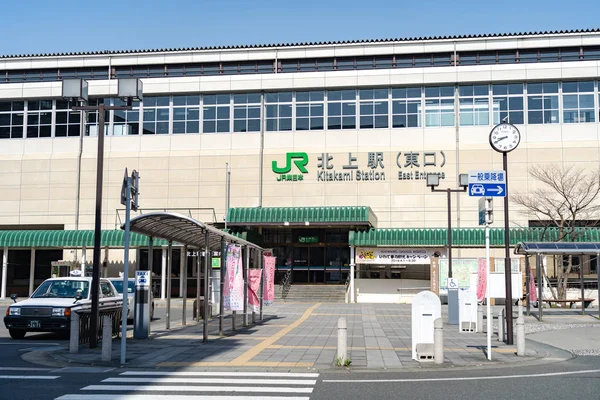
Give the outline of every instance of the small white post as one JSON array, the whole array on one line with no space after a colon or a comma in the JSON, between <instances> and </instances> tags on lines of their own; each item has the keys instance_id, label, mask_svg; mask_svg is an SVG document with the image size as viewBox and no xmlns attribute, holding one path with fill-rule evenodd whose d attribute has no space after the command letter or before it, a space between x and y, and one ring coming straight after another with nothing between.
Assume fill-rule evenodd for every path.
<instances>
[{"instance_id":1,"label":"small white post","mask_svg":"<svg viewBox=\"0 0 600 400\"><path fill-rule=\"evenodd\" d=\"M444 359L443 342L443 318L437 318L434 322L434 360L435 364L443 364Z\"/></svg>"},{"instance_id":2,"label":"small white post","mask_svg":"<svg viewBox=\"0 0 600 400\"><path fill-rule=\"evenodd\" d=\"M0 298L4 299L6 297L7 281L7 277L8 255L8 247L4 247L3 253L2 268L2 282L0 292Z\"/></svg>"},{"instance_id":3,"label":"small white post","mask_svg":"<svg viewBox=\"0 0 600 400\"><path fill-rule=\"evenodd\" d=\"M101 357L102 361L111 361L112 351L112 321L111 317L107 316L102 316L102 353Z\"/></svg>"},{"instance_id":4,"label":"small white post","mask_svg":"<svg viewBox=\"0 0 600 400\"><path fill-rule=\"evenodd\" d=\"M338 320L338 336L337 353L337 357L340 363L340 366L344 366L345 362L347 359L347 322L345 317L340 317Z\"/></svg>"},{"instance_id":5,"label":"small white post","mask_svg":"<svg viewBox=\"0 0 600 400\"><path fill-rule=\"evenodd\" d=\"M499 311L498 316L498 341L504 342L504 326L505 312L505 308L503 308Z\"/></svg>"},{"instance_id":6,"label":"small white post","mask_svg":"<svg viewBox=\"0 0 600 400\"><path fill-rule=\"evenodd\" d=\"M30 267L29 286L29 294L30 296L33 292L35 288L34 279L35 281L35 262L36 252L35 248L31 249L30 263Z\"/></svg>"},{"instance_id":7,"label":"small white post","mask_svg":"<svg viewBox=\"0 0 600 400\"><path fill-rule=\"evenodd\" d=\"M84 246L82 250L81 261L81 276L84 277L85 275L86 257L86 249Z\"/></svg>"},{"instance_id":8,"label":"small white post","mask_svg":"<svg viewBox=\"0 0 600 400\"><path fill-rule=\"evenodd\" d=\"M77 312L73 312L71 315L70 336L69 349L71 353L78 353L79 347L79 315Z\"/></svg>"},{"instance_id":9,"label":"small white post","mask_svg":"<svg viewBox=\"0 0 600 400\"><path fill-rule=\"evenodd\" d=\"M483 308L478 306L477 311L477 321L476 332L483 332Z\"/></svg>"},{"instance_id":10,"label":"small white post","mask_svg":"<svg viewBox=\"0 0 600 400\"><path fill-rule=\"evenodd\" d=\"M517 356L525 356L525 329L524 318L522 310L522 303L520 299L518 302L518 315L516 323L517 345Z\"/></svg>"},{"instance_id":11,"label":"small white post","mask_svg":"<svg viewBox=\"0 0 600 400\"><path fill-rule=\"evenodd\" d=\"M487 318L486 325L487 347L487 359L491 361L492 357L491 342L491 337L493 329L493 317L491 309L490 290L490 224L486 223L485 237L486 245L486 312Z\"/></svg>"}]
</instances>

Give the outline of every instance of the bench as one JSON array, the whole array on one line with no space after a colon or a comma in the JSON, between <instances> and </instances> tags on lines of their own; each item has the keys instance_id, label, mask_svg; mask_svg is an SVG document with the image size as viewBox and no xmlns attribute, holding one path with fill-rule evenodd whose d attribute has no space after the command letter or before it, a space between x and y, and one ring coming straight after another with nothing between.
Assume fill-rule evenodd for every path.
<instances>
[{"instance_id":1,"label":"bench","mask_svg":"<svg viewBox=\"0 0 600 400\"><path fill-rule=\"evenodd\" d=\"M569 304L569 308L572 308L575 303L579 303L583 301L584 308L588 308L588 307L595 299L590 298L586 298L582 300L581 298L577 299L545 299L541 301L548 303L549 306L552 307L552 304Z\"/></svg>"}]
</instances>

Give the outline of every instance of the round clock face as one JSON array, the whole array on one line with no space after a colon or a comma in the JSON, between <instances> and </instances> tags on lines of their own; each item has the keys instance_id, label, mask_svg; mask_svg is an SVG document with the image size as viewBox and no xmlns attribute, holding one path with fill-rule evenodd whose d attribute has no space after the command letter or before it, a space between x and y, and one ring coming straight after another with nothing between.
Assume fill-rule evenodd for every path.
<instances>
[{"instance_id":1,"label":"round clock face","mask_svg":"<svg viewBox=\"0 0 600 400\"><path fill-rule=\"evenodd\" d=\"M519 145L521 137L518 129L514 125L506 123L502 123L495 126L492 130L490 134L489 139L490 144L496 151L505 153L513 150Z\"/></svg>"}]
</instances>

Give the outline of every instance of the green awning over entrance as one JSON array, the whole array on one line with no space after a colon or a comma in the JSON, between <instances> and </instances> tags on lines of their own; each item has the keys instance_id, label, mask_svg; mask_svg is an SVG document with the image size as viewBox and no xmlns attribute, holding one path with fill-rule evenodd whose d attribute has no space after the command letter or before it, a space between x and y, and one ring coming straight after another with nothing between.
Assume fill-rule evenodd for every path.
<instances>
[{"instance_id":1,"label":"green awning over entrance","mask_svg":"<svg viewBox=\"0 0 600 400\"><path fill-rule=\"evenodd\" d=\"M429 229L374 229L367 231L349 231L349 245L354 246L377 247L375 246L420 247L444 247L447 243L447 228L433 228ZM558 240L559 232L557 228L510 228L509 232L510 244L515 245L519 242L554 242ZM485 247L485 228L456 228L451 230L453 246L462 247ZM579 228L576 242L600 242L600 228ZM490 245L498 247L504 246L504 228L490 228Z\"/></svg>"},{"instance_id":2,"label":"green awning over entrance","mask_svg":"<svg viewBox=\"0 0 600 400\"><path fill-rule=\"evenodd\" d=\"M276 225L286 226L288 225L303 226L307 224L311 225L352 226L364 226L372 228L376 227L377 223L377 218L370 207L349 207L269 207L265 208L261 207L251 208L231 208L228 213L227 219L228 225L235 226L253 226Z\"/></svg>"},{"instance_id":3,"label":"green awning over entrance","mask_svg":"<svg viewBox=\"0 0 600 400\"><path fill-rule=\"evenodd\" d=\"M14 248L79 248L84 247L93 248L94 234L94 230L0 230L0 249L5 247ZM101 247L124 247L124 231L120 230L102 230ZM130 244L133 247L146 247L148 244L148 238L142 234L131 233ZM158 246L167 244L166 241L154 239L154 244Z\"/></svg>"}]
</instances>

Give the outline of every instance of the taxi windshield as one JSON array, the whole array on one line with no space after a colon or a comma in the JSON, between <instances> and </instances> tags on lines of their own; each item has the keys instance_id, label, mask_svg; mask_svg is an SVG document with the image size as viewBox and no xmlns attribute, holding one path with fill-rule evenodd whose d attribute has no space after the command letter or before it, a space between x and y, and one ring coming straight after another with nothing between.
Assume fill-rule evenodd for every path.
<instances>
[{"instance_id":1,"label":"taxi windshield","mask_svg":"<svg viewBox=\"0 0 600 400\"><path fill-rule=\"evenodd\" d=\"M47 297L58 298L75 298L79 293L85 299L88 297L89 283L88 281L80 280L47 280L40 285L36 291L32 294L31 298L43 298Z\"/></svg>"}]
</instances>

